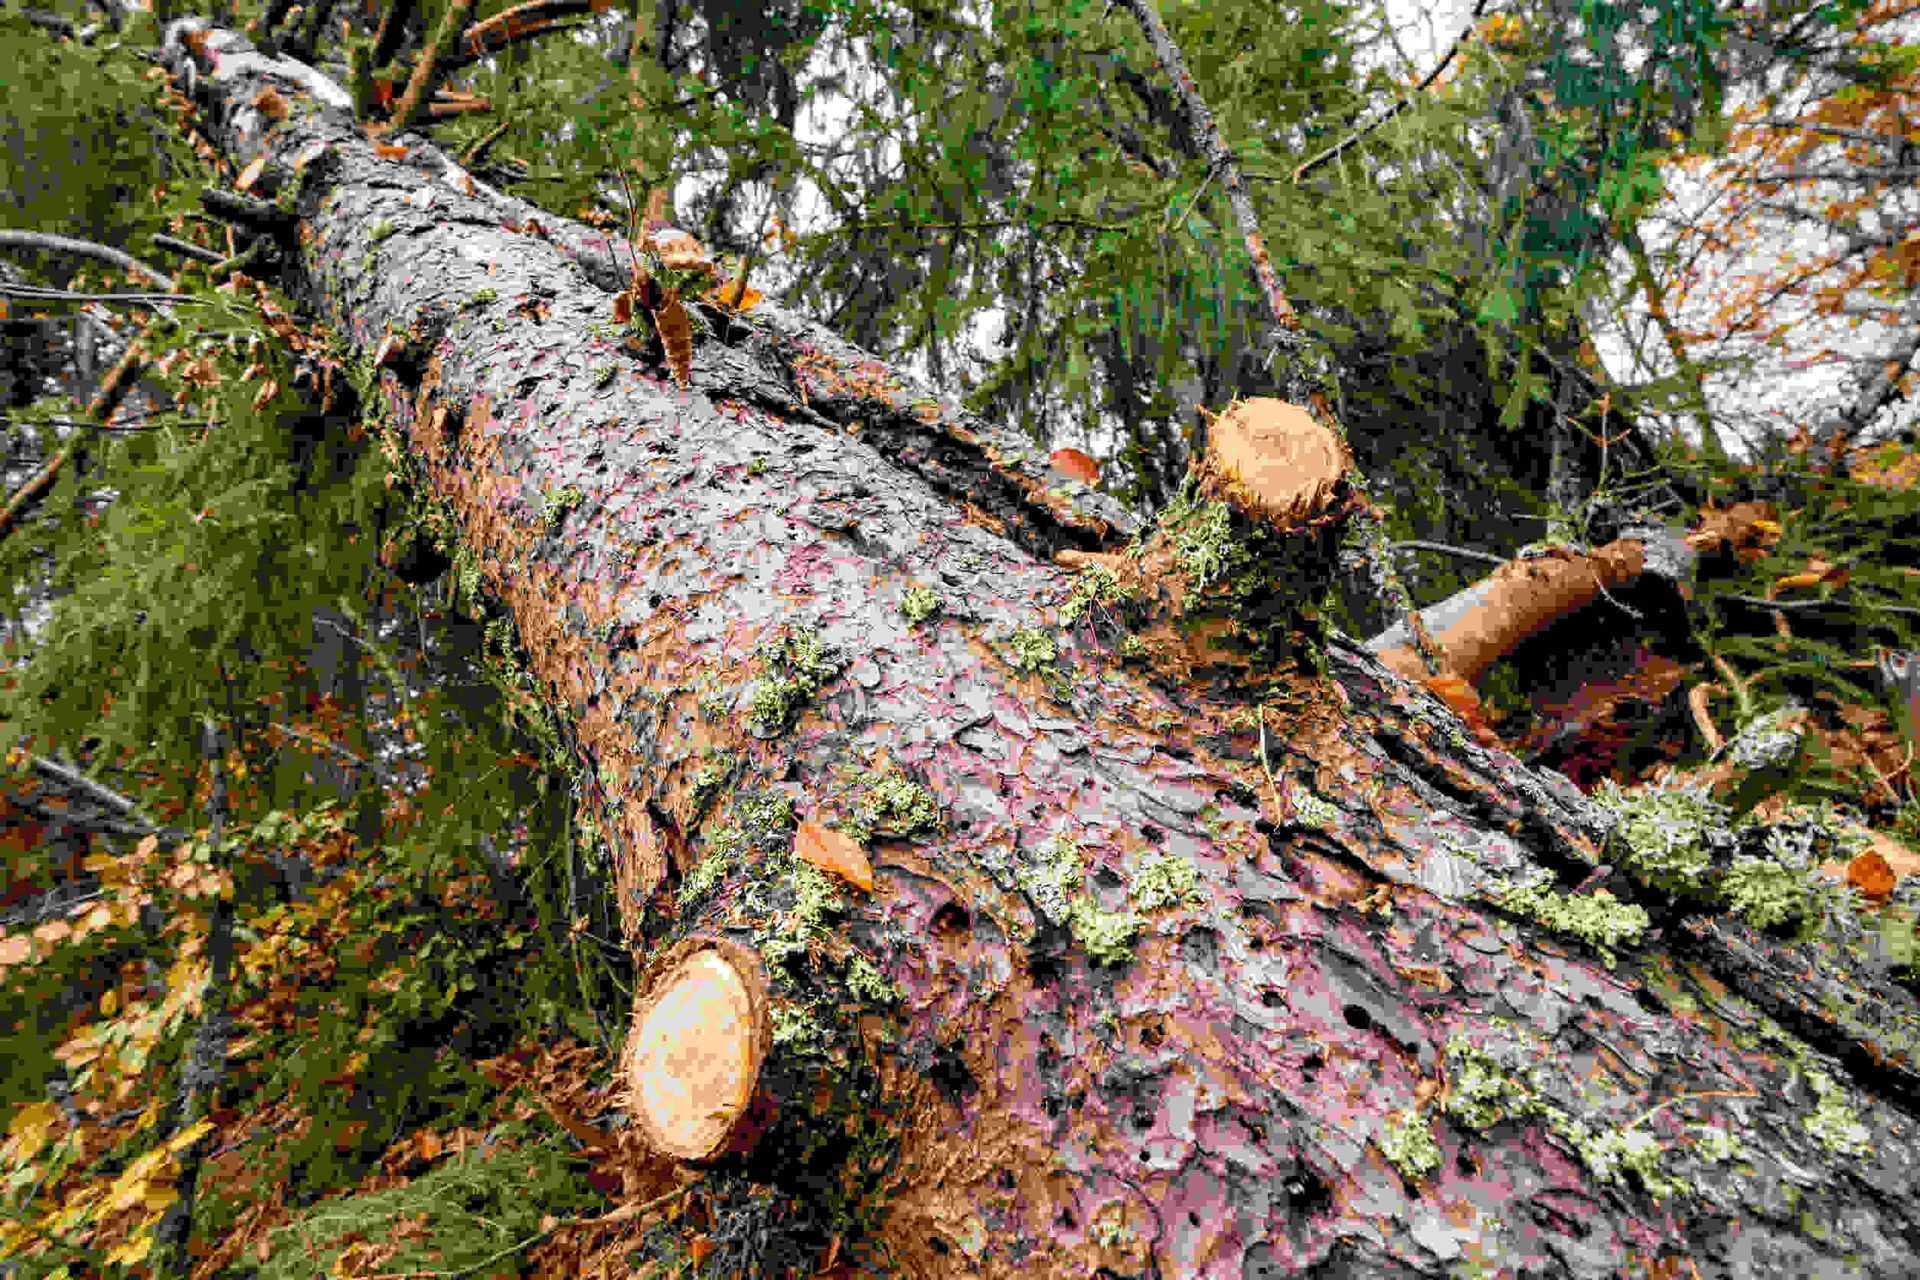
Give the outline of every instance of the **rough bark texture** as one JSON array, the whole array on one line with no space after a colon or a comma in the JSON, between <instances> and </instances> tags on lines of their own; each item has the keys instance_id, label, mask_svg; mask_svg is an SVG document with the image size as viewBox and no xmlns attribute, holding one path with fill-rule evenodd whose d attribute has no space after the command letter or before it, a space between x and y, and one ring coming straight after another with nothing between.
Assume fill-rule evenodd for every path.
<instances>
[{"instance_id":1,"label":"rough bark texture","mask_svg":"<svg viewBox=\"0 0 1920 1280\"><path fill-rule=\"evenodd\" d=\"M193 85L208 133L238 168L266 151L264 178L302 218L300 283L357 353L406 335L369 408L402 434L458 520L485 585L511 613L542 686L576 726L632 942L650 960L698 928L758 949L772 978L774 1042L762 1080L782 1101L750 1168L815 1200L865 1196L865 1238L837 1255L859 1274L1196 1277L1445 1275L1478 1258L1494 1273L1602 1278L1692 1260L1701 1275L1907 1275L1920 1245L1914 1000L1819 950L1782 943L1727 920L1678 920L1611 970L1585 948L1498 913L1476 895L1490 876L1544 868L1576 884L1598 859L1606 818L1567 781L1468 743L1449 714L1353 645L1335 644L1326 677L1200 671L1175 680L1124 662L1109 628L1056 622L1073 583L1052 554L1117 547L1125 519L1000 433L908 388L903 376L774 305L733 320L706 309L689 392L597 330L627 275L600 235L480 188L415 136L405 160L382 159L349 119L301 97L279 125L251 109L263 68L228 34L204 43ZM782 795L802 820L870 819L874 893L834 890L790 858ZM1611 1178L1583 1159L1567 1124L1658 1139L1657 1171L1682 1185L1657 1203L1622 1165ZM1436 1087L1462 1088L1472 1062L1451 1036L1518 1064L1483 1133L1442 1109ZM1828 1095L1819 1067L1865 1128L1871 1154L1839 1154L1806 1124ZM1412 1108L1431 1118L1438 1165L1412 1182L1382 1152ZM876 778L909 778L938 802L931 825L874 800ZM1711 1160L1697 1126L1710 1121L1744 1142L1743 1156ZM931 588L945 609L915 625L901 610L908 587ZM1125 960L1112 916L1131 909L1141 924ZM1047 632L1054 660L1013 641L1025 629ZM1192 892L1165 874L1170 856L1192 866ZM863 959L901 994L889 1001L859 967Z\"/></svg>"}]
</instances>

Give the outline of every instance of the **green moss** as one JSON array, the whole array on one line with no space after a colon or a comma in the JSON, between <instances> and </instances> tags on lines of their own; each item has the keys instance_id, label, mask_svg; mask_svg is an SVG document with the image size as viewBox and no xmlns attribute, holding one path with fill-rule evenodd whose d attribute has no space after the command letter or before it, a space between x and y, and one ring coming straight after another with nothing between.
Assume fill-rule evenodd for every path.
<instances>
[{"instance_id":1,"label":"green moss","mask_svg":"<svg viewBox=\"0 0 1920 1280\"><path fill-rule=\"evenodd\" d=\"M757 477L763 475L767 468L767 460L763 458L753 458L746 469L749 476Z\"/></svg>"},{"instance_id":2,"label":"green moss","mask_svg":"<svg viewBox=\"0 0 1920 1280\"><path fill-rule=\"evenodd\" d=\"M498 295L496 289L491 286L484 286L474 292L471 299L475 304L487 304L496 300Z\"/></svg>"},{"instance_id":3,"label":"green moss","mask_svg":"<svg viewBox=\"0 0 1920 1280\"><path fill-rule=\"evenodd\" d=\"M1140 635L1130 633L1123 637L1120 643L1120 652L1123 658L1130 659L1136 659L1145 657L1147 653L1147 645Z\"/></svg>"},{"instance_id":4,"label":"green moss","mask_svg":"<svg viewBox=\"0 0 1920 1280\"><path fill-rule=\"evenodd\" d=\"M1637 905L1619 902L1604 888L1590 895L1572 896L1543 887L1551 878L1544 873L1529 883L1498 882L1490 888L1490 896L1504 909L1529 916L1554 931L1574 936L1596 949L1609 969L1615 964L1614 945L1637 943L1651 921L1645 910Z\"/></svg>"},{"instance_id":5,"label":"green moss","mask_svg":"<svg viewBox=\"0 0 1920 1280\"><path fill-rule=\"evenodd\" d=\"M790 726L800 708L838 669L838 664L829 656L816 630L801 627L786 630L776 642L760 651L765 675L756 687L751 701L751 720L755 727L767 733L777 733Z\"/></svg>"},{"instance_id":6,"label":"green moss","mask_svg":"<svg viewBox=\"0 0 1920 1280\"><path fill-rule=\"evenodd\" d=\"M1197 869L1191 860L1173 855L1158 855L1145 861L1131 882L1130 894L1135 906L1144 911L1153 911L1203 899L1197 888Z\"/></svg>"},{"instance_id":7,"label":"green moss","mask_svg":"<svg viewBox=\"0 0 1920 1280\"><path fill-rule=\"evenodd\" d=\"M617 368L611 364L598 366L593 372L593 386L597 390L606 388L617 377Z\"/></svg>"},{"instance_id":8,"label":"green moss","mask_svg":"<svg viewBox=\"0 0 1920 1280\"><path fill-rule=\"evenodd\" d=\"M1014 633L1009 642L1012 665L1019 671L1031 673L1040 671L1054 662L1058 655L1053 639L1046 632L1034 629L1024 629Z\"/></svg>"},{"instance_id":9,"label":"green moss","mask_svg":"<svg viewBox=\"0 0 1920 1280\"><path fill-rule=\"evenodd\" d=\"M1390 1162L1410 1181L1418 1181L1437 1169L1441 1162L1441 1154L1428 1120L1415 1109L1407 1109L1390 1116L1377 1140L1379 1145Z\"/></svg>"},{"instance_id":10,"label":"green moss","mask_svg":"<svg viewBox=\"0 0 1920 1280\"><path fill-rule=\"evenodd\" d=\"M397 228L391 220L381 219L372 226L369 232L369 240L377 245L397 232Z\"/></svg>"},{"instance_id":11,"label":"green moss","mask_svg":"<svg viewBox=\"0 0 1920 1280\"><path fill-rule=\"evenodd\" d=\"M1067 599L1060 607L1059 616L1063 623L1071 623L1077 620L1093 605L1110 607L1134 600L1135 592L1124 585L1114 571L1102 565L1089 565L1082 569Z\"/></svg>"},{"instance_id":12,"label":"green moss","mask_svg":"<svg viewBox=\"0 0 1920 1280\"><path fill-rule=\"evenodd\" d=\"M904 592L900 604L900 611L910 625L917 625L941 610L942 604L938 595L927 587L911 587Z\"/></svg>"}]
</instances>

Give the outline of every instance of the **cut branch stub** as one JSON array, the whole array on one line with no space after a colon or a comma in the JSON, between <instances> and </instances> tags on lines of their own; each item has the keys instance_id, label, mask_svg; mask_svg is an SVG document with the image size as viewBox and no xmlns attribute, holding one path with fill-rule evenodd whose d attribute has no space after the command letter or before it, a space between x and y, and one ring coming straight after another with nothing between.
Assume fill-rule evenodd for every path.
<instances>
[{"instance_id":1,"label":"cut branch stub","mask_svg":"<svg viewBox=\"0 0 1920 1280\"><path fill-rule=\"evenodd\" d=\"M772 1043L767 986L756 955L720 939L702 938L676 948L679 958L667 964L636 1006L622 1061L632 1112L651 1147L685 1161L706 1161L750 1146L762 1126L756 1121L761 1109L754 1105L761 1069Z\"/></svg>"},{"instance_id":2,"label":"cut branch stub","mask_svg":"<svg viewBox=\"0 0 1920 1280\"><path fill-rule=\"evenodd\" d=\"M1354 462L1346 442L1302 407L1278 399L1260 398L1236 402L1211 425L1206 453L1196 472L1202 490L1211 500L1224 501L1254 520L1266 522L1284 534L1334 515Z\"/></svg>"}]
</instances>

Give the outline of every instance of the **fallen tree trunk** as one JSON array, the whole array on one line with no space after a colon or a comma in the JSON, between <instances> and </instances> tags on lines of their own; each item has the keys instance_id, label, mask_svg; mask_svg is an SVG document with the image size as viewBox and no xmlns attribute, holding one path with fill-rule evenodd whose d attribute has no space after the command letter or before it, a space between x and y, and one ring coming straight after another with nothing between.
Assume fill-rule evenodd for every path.
<instances>
[{"instance_id":1,"label":"fallen tree trunk","mask_svg":"<svg viewBox=\"0 0 1920 1280\"><path fill-rule=\"evenodd\" d=\"M1904 1274L1920 1242L1920 1179L1911 1137L1920 1018L1907 990L1877 987L1831 946L1787 943L1728 920L1666 913L1663 935L1592 934L1619 964L1491 904L1535 873L1578 884L1600 863L1610 818L1568 782L1469 743L1448 711L1341 637L1326 647L1324 672L1141 661L1055 554L1118 551L1129 520L1025 450L799 317L767 303L740 317L700 304L687 391L656 352L611 331L612 294L632 281L604 236L486 190L415 135L371 143L305 69L277 71L234 34L171 29L167 63L191 87L211 141L301 219L294 285L371 369L364 408L403 443L458 524L462 564L511 616L542 691L572 724L626 933L644 968L630 1066L648 1132L682 1158L710 1160L707 1274L811 1274L823 1252L848 1273L930 1276L1403 1276L1487 1272L1544 1275ZM293 103L280 121L256 105L270 82Z\"/></svg>"}]
</instances>

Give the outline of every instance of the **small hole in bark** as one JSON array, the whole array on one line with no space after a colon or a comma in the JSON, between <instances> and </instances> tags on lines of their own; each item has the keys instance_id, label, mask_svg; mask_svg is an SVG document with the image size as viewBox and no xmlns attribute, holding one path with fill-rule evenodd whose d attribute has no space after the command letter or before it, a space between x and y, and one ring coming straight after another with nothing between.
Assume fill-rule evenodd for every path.
<instances>
[{"instance_id":1,"label":"small hole in bark","mask_svg":"<svg viewBox=\"0 0 1920 1280\"><path fill-rule=\"evenodd\" d=\"M1654 1014L1660 1014L1665 1012L1664 1005L1651 993L1643 988L1635 990L1634 997L1636 1001L1644 1011Z\"/></svg>"},{"instance_id":2,"label":"small hole in bark","mask_svg":"<svg viewBox=\"0 0 1920 1280\"><path fill-rule=\"evenodd\" d=\"M997 1185L1003 1190L1014 1190L1017 1181L1011 1171L1002 1169L996 1175Z\"/></svg>"},{"instance_id":3,"label":"small hole in bark","mask_svg":"<svg viewBox=\"0 0 1920 1280\"><path fill-rule=\"evenodd\" d=\"M1142 1027L1140 1033L1140 1043L1147 1048L1157 1048L1164 1040L1164 1028L1156 1021Z\"/></svg>"},{"instance_id":4,"label":"small hole in bark","mask_svg":"<svg viewBox=\"0 0 1920 1280\"><path fill-rule=\"evenodd\" d=\"M971 931L971 920L967 911L957 903L950 902L943 905L935 912L930 925L930 932L943 943L961 940Z\"/></svg>"},{"instance_id":5,"label":"small hole in bark","mask_svg":"<svg viewBox=\"0 0 1920 1280\"><path fill-rule=\"evenodd\" d=\"M1190 1210L1187 1216L1190 1226L1199 1226L1201 1222L1199 1215L1195 1212Z\"/></svg>"},{"instance_id":6,"label":"small hole in bark","mask_svg":"<svg viewBox=\"0 0 1920 1280\"><path fill-rule=\"evenodd\" d=\"M1284 995L1277 989L1269 988L1262 991L1261 996L1261 1002L1265 1008L1276 1008L1285 1006Z\"/></svg>"},{"instance_id":7,"label":"small hole in bark","mask_svg":"<svg viewBox=\"0 0 1920 1280\"><path fill-rule=\"evenodd\" d=\"M1471 1155L1463 1151L1456 1157L1456 1168L1462 1175L1471 1176L1478 1172L1478 1165Z\"/></svg>"},{"instance_id":8,"label":"small hole in bark","mask_svg":"<svg viewBox=\"0 0 1920 1280\"><path fill-rule=\"evenodd\" d=\"M1136 1129L1145 1130L1153 1127L1154 1117L1152 1113L1143 1109L1134 1111L1132 1118L1132 1123Z\"/></svg>"},{"instance_id":9,"label":"small hole in bark","mask_svg":"<svg viewBox=\"0 0 1920 1280\"><path fill-rule=\"evenodd\" d=\"M928 1242L929 1247L937 1254L947 1257L951 1252L951 1248L944 1240L938 1237L929 1237Z\"/></svg>"},{"instance_id":10,"label":"small hole in bark","mask_svg":"<svg viewBox=\"0 0 1920 1280\"><path fill-rule=\"evenodd\" d=\"M1356 1005L1345 1005L1342 1011L1344 1019L1350 1027L1362 1030L1370 1028L1373 1023L1373 1019L1363 1007Z\"/></svg>"},{"instance_id":11,"label":"small hole in bark","mask_svg":"<svg viewBox=\"0 0 1920 1280\"><path fill-rule=\"evenodd\" d=\"M1257 833L1264 835L1270 835L1275 832L1276 826L1270 819L1263 817L1254 819L1254 827Z\"/></svg>"},{"instance_id":12,"label":"small hole in bark","mask_svg":"<svg viewBox=\"0 0 1920 1280\"><path fill-rule=\"evenodd\" d=\"M1324 1064L1323 1056L1316 1052L1308 1056L1301 1064L1301 1069L1304 1079L1310 1084L1318 1071Z\"/></svg>"},{"instance_id":13,"label":"small hole in bark","mask_svg":"<svg viewBox=\"0 0 1920 1280\"><path fill-rule=\"evenodd\" d=\"M657 610L660 606L663 598L659 593L654 593L649 595L649 608Z\"/></svg>"},{"instance_id":14,"label":"small hole in bark","mask_svg":"<svg viewBox=\"0 0 1920 1280\"><path fill-rule=\"evenodd\" d=\"M1057 1220L1057 1224L1068 1229L1072 1229L1077 1226L1077 1220L1071 1209L1063 1209Z\"/></svg>"},{"instance_id":15,"label":"small hole in bark","mask_svg":"<svg viewBox=\"0 0 1920 1280\"><path fill-rule=\"evenodd\" d=\"M1049 1096L1043 1100L1042 1107L1049 1118L1058 1118L1064 1107L1062 1100L1056 1097Z\"/></svg>"},{"instance_id":16,"label":"small hole in bark","mask_svg":"<svg viewBox=\"0 0 1920 1280\"><path fill-rule=\"evenodd\" d=\"M1144 839L1153 844L1158 845L1163 843L1165 837L1163 832L1157 827L1150 825L1146 825L1141 828L1141 834Z\"/></svg>"}]
</instances>

